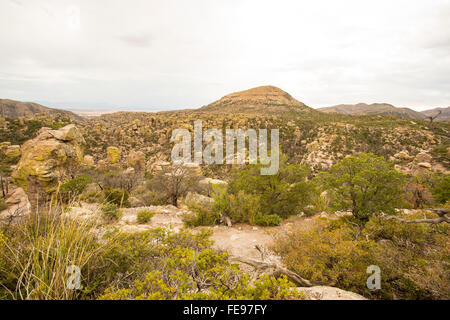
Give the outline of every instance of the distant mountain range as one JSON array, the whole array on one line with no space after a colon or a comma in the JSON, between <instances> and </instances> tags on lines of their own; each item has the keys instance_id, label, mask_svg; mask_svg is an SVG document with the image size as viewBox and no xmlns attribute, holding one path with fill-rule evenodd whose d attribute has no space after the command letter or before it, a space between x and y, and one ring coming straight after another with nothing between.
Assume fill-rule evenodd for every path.
<instances>
[{"instance_id":1,"label":"distant mountain range","mask_svg":"<svg viewBox=\"0 0 450 320\"><path fill-rule=\"evenodd\" d=\"M336 113L354 116L367 115L391 115L419 120L426 120L429 116L433 116L437 114L439 109L443 112L434 120L437 121L446 121L450 120L450 107L446 108L439 108L418 112L408 108L399 108L387 103L378 103L370 104L360 103L358 104L343 104L330 107L318 108L317 110L327 113Z\"/></svg>"},{"instance_id":2,"label":"distant mountain range","mask_svg":"<svg viewBox=\"0 0 450 320\"><path fill-rule=\"evenodd\" d=\"M36 103L15 101L15 100L4 99L0 99L0 116L4 118L14 119L18 119L19 117L30 116L34 114L42 113L57 114L67 115L72 117L75 119L80 120L83 118L70 111L50 108L41 105Z\"/></svg>"},{"instance_id":3,"label":"distant mountain range","mask_svg":"<svg viewBox=\"0 0 450 320\"><path fill-rule=\"evenodd\" d=\"M196 113L229 114L268 115L274 115L283 117L296 116L319 116L323 113L335 113L353 116L372 115L390 115L419 120L427 120L429 116L434 116L441 112L434 121L450 121L450 107L444 108L437 108L420 112L407 108L399 108L387 103L381 103L367 104L363 103L355 104L342 104L330 107L314 109L297 100L285 91L273 86L262 86L229 94L210 104L197 109L186 110L186 111ZM0 115L4 118L16 119L20 117L40 113L60 114L72 116L75 119L80 120L84 118L79 115L89 118L105 113L109 113L116 112L113 110L103 112L91 110L89 115L81 112L78 114L65 110L49 108L36 103L15 101L6 99L0 99ZM167 110L168 113L176 112Z\"/></svg>"}]
</instances>

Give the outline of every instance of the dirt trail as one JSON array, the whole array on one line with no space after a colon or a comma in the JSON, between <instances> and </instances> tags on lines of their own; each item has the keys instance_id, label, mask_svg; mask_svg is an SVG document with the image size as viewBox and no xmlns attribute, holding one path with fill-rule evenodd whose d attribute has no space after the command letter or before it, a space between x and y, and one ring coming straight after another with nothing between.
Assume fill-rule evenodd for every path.
<instances>
[{"instance_id":1,"label":"dirt trail","mask_svg":"<svg viewBox=\"0 0 450 320\"><path fill-rule=\"evenodd\" d=\"M293 216L283 221L282 225L275 227L269 227L251 226L247 224L238 224L228 227L223 225L211 227L198 227L191 230L195 232L202 228L206 228L214 231L210 239L214 241L213 248L227 250L232 256L242 256L257 259L261 259L261 253L255 248L256 244L266 249L270 247L276 234L285 233L292 229L301 227L308 228L312 226L314 221L318 217L307 217ZM180 209L170 205L166 206L153 206L123 209L123 215L117 224L124 232L137 232L162 227L177 231L184 227L183 220L183 216L188 210ZM80 214L89 216L89 211L93 215L100 214L98 208L94 205L83 204L81 208L73 208L74 213ZM137 224L137 213L143 210L149 210L155 213L150 222L145 224ZM270 260L279 260L274 255L267 252Z\"/></svg>"},{"instance_id":2,"label":"dirt trail","mask_svg":"<svg viewBox=\"0 0 450 320\"><path fill-rule=\"evenodd\" d=\"M211 228L214 232L211 238L215 241L213 247L220 249L227 250L232 255L249 257L256 259L261 259L261 254L255 247L255 245L261 245L267 249L273 241L275 235L281 232L285 233L292 229L294 226L307 228L311 226L315 218L306 218L295 216L293 216L283 222L281 226L275 227L266 227L252 226L245 224L238 224L231 227L223 226L219 226Z\"/></svg>"}]
</instances>

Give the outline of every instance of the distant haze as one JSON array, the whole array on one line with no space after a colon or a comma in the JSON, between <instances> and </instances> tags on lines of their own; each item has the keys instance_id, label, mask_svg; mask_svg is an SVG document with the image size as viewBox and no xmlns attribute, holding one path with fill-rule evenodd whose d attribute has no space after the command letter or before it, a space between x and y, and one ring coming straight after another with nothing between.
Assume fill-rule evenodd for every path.
<instances>
[{"instance_id":1,"label":"distant haze","mask_svg":"<svg viewBox=\"0 0 450 320\"><path fill-rule=\"evenodd\" d=\"M155 111L202 107L229 93L264 85L274 85L286 91L296 99L312 107L326 107L340 104L375 103L388 103L398 107L408 107L417 111L450 105L450 0L388 0L366 1L357 0L335 1L331 0L301 1L232 0L222 1L200 0L184 1L114 0L1 0L0 5L0 98L36 102L50 107L90 111L113 110Z\"/></svg>"}]
</instances>

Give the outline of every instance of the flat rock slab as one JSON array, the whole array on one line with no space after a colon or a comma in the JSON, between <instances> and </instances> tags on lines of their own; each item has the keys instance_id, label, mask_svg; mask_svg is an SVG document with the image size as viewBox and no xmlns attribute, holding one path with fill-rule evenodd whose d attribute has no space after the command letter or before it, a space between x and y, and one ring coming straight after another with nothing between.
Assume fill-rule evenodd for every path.
<instances>
[{"instance_id":1,"label":"flat rock slab","mask_svg":"<svg viewBox=\"0 0 450 320\"><path fill-rule=\"evenodd\" d=\"M311 300L367 300L366 298L356 293L351 292L339 289L339 288L324 286L315 286L313 287L300 287L296 288L297 291L302 292L306 295L306 299Z\"/></svg>"}]
</instances>

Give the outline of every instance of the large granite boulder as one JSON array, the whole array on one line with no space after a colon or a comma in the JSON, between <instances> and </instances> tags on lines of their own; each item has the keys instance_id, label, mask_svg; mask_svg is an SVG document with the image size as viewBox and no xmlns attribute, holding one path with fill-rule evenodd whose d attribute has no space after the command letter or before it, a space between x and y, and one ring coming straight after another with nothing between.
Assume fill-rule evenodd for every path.
<instances>
[{"instance_id":1,"label":"large granite boulder","mask_svg":"<svg viewBox=\"0 0 450 320\"><path fill-rule=\"evenodd\" d=\"M75 125L71 124L64 127L58 130L53 130L45 127L41 128L36 137L24 143L21 149L21 157L12 176L14 183L22 187L29 197L32 208L36 208L37 204L44 201L57 190L60 184L66 180L72 177L73 173L83 160L83 153L85 141L79 130Z\"/></svg>"}]
</instances>

